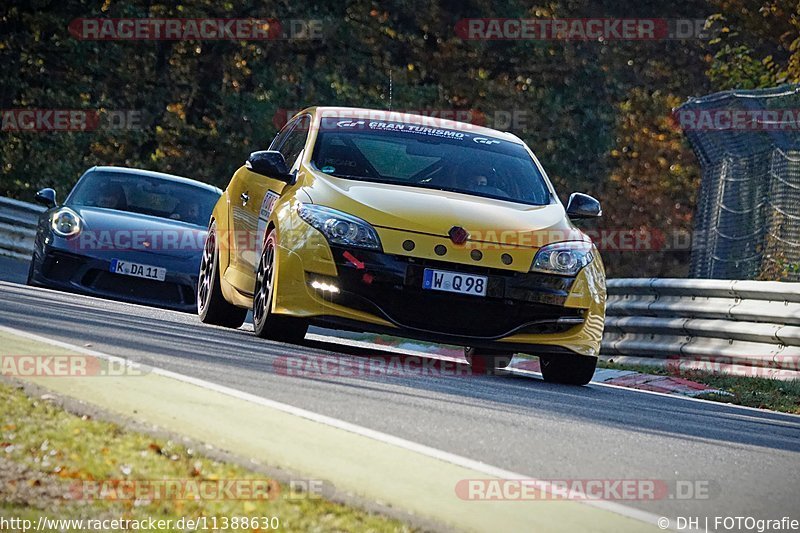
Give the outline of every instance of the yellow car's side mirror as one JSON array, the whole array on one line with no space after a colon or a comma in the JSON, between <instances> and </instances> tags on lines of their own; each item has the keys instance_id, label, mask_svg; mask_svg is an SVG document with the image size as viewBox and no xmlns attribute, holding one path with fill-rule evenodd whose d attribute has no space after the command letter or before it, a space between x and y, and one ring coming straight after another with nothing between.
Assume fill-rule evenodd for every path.
<instances>
[{"instance_id":1,"label":"yellow car's side mirror","mask_svg":"<svg viewBox=\"0 0 800 533\"><path fill-rule=\"evenodd\" d=\"M260 151L252 152L245 163L246 168L258 174L285 182L289 184L294 183L295 175L291 173L287 167L284 157L279 151L271 150Z\"/></svg>"}]
</instances>

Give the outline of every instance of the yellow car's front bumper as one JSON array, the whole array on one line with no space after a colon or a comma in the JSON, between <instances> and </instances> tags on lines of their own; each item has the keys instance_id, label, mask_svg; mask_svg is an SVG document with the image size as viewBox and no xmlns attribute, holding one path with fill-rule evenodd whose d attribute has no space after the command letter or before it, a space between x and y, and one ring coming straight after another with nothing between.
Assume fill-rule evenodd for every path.
<instances>
[{"instance_id":1,"label":"yellow car's front bumper","mask_svg":"<svg viewBox=\"0 0 800 533\"><path fill-rule=\"evenodd\" d=\"M445 343L498 348L535 354L570 352L588 356L598 356L603 328L606 296L604 271L599 256L573 278L526 272L536 250L515 250L516 270L495 268L503 251L482 245L487 267L476 268L469 258L470 250L478 245L450 246L446 257L427 257L420 251L431 250L442 238L392 230L379 230L384 252L331 247L321 234L296 217L288 216L278 235L279 245L272 312L306 318L343 328L378 332ZM419 274L427 267L453 271L489 275L490 288L486 298L422 290ZM405 251L400 244L410 236L417 243L414 252ZM518 264L527 262L524 273Z\"/></svg>"}]
</instances>

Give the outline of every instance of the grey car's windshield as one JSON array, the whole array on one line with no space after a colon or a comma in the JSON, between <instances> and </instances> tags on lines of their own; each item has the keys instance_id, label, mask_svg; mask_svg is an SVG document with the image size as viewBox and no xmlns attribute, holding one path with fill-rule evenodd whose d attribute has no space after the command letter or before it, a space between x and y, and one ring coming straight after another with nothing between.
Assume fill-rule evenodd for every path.
<instances>
[{"instance_id":1,"label":"grey car's windshield","mask_svg":"<svg viewBox=\"0 0 800 533\"><path fill-rule=\"evenodd\" d=\"M468 132L397 122L342 119L326 119L317 137L312 160L317 169L324 173L349 179L437 189L534 205L545 205L551 203L551 196L543 177L526 149L518 143Z\"/></svg>"},{"instance_id":2,"label":"grey car's windshield","mask_svg":"<svg viewBox=\"0 0 800 533\"><path fill-rule=\"evenodd\" d=\"M181 221L191 224L205 226L219 197L218 193L200 186L143 175L100 171L93 171L83 176L67 199L66 205L99 207Z\"/></svg>"}]
</instances>

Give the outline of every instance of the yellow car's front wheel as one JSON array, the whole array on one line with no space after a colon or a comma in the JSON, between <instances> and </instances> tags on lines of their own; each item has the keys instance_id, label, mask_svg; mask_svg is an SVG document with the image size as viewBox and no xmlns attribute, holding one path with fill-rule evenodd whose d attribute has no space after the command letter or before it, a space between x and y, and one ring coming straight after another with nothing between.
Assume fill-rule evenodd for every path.
<instances>
[{"instance_id":1,"label":"yellow car's front wheel","mask_svg":"<svg viewBox=\"0 0 800 533\"><path fill-rule=\"evenodd\" d=\"M307 321L293 317L278 315L272 312L271 308L276 288L275 281L276 277L277 249L278 245L275 231L271 231L266 239L256 275L253 303L253 324L256 335L263 338L286 342L301 342L305 336L308 326Z\"/></svg>"}]
</instances>

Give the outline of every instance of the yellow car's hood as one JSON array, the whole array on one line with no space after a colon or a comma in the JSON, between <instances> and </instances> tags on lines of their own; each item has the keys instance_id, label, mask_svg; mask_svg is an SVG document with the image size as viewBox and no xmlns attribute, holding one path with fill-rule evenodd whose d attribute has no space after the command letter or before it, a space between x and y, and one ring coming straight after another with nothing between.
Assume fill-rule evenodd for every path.
<instances>
[{"instance_id":1,"label":"yellow car's hood","mask_svg":"<svg viewBox=\"0 0 800 533\"><path fill-rule=\"evenodd\" d=\"M452 226L461 226L470 233L470 240L522 246L538 247L552 242L587 239L568 220L561 205L534 206L433 189L348 180L315 172L305 189L313 203L337 209L363 219L374 226L434 235L447 236Z\"/></svg>"}]
</instances>

